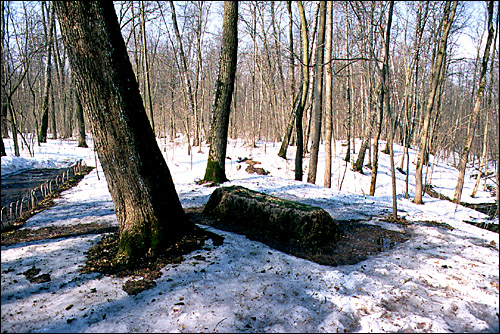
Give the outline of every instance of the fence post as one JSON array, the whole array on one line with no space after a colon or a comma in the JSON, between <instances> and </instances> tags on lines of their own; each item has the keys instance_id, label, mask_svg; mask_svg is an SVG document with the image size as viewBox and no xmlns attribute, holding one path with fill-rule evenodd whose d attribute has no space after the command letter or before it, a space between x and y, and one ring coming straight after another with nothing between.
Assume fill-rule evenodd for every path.
<instances>
[{"instance_id":1,"label":"fence post","mask_svg":"<svg viewBox=\"0 0 500 334\"><path fill-rule=\"evenodd\" d=\"M8 218L6 217L5 217L4 210L6 213L6 208L5 206L1 208L0 211L0 221L2 225L3 228L4 217L5 218Z\"/></svg>"},{"instance_id":2,"label":"fence post","mask_svg":"<svg viewBox=\"0 0 500 334\"><path fill-rule=\"evenodd\" d=\"M9 225L12 224L13 220L12 216L13 218L13 214L12 209L14 203L12 201L9 205L9 221L10 221Z\"/></svg>"}]
</instances>

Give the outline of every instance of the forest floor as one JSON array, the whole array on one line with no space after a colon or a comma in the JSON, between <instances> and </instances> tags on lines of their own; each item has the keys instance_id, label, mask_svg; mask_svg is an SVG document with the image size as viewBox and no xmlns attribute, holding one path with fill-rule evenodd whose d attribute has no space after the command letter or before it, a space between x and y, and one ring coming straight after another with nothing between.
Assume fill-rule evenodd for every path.
<instances>
[{"instance_id":1,"label":"forest floor","mask_svg":"<svg viewBox=\"0 0 500 334\"><path fill-rule=\"evenodd\" d=\"M214 188L197 184L196 176L202 176L208 150L193 156L186 155L186 146L175 142L167 144L166 156L181 202L191 219L196 222L200 233L188 238L165 258L143 263L141 268L121 268L106 272L116 247L117 220L102 171L99 165L75 186L52 200L54 205L28 219L22 228L2 235L2 299L1 332L47 331L52 332L318 332L387 332L402 331L425 332L499 332L498 234L471 225L465 221L480 223L499 223L478 212L443 200L424 196L425 205L416 205L398 194L399 221L388 219L393 204L387 190L387 167L382 156L376 197L363 195L368 177L353 173L340 162L334 161L333 190L292 180L292 162L275 157L279 144L249 148L238 142L229 142L227 167L229 185L240 185L276 196L324 208L342 227L345 236L338 242L315 252L278 241L264 231L248 229L242 231L205 216L200 212ZM451 187L447 178L452 168L444 162L435 166L433 183L439 192L446 193ZM245 170L247 158L260 162L269 175L259 175ZM476 202L491 202L491 194L479 191ZM83 156L89 165L95 160L90 149ZM464 193L470 191L473 180L465 183ZM58 144L59 148L66 145L71 153L73 142ZM342 177L344 183L342 191L338 190ZM64 156L66 149L60 149L59 155Z\"/></svg>"}]
</instances>

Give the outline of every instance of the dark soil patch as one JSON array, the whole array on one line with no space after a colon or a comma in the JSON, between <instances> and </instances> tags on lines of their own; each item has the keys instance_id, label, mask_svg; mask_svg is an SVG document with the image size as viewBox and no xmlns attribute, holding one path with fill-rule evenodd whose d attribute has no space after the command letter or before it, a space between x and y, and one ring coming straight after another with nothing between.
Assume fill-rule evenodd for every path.
<instances>
[{"instance_id":1,"label":"dark soil patch","mask_svg":"<svg viewBox=\"0 0 500 334\"><path fill-rule=\"evenodd\" d=\"M321 264L334 266L355 264L366 259L370 255L393 248L397 244L406 241L410 238L409 232L402 233L395 231L387 230L375 225L364 224L358 221L342 221L340 224L342 235L340 240L330 242L318 247L312 248L308 248L292 240L281 240L273 233L261 228L254 228L247 226L238 226L227 224L215 218L206 217L202 212L203 208L195 208L186 210L192 221L196 223L211 226L223 230L233 232L244 235L250 239L262 242L271 247L280 251Z\"/></svg>"},{"instance_id":2,"label":"dark soil patch","mask_svg":"<svg viewBox=\"0 0 500 334\"><path fill-rule=\"evenodd\" d=\"M497 203L475 203L459 202L460 205L470 208L485 214L491 217L498 215L497 210ZM446 200L451 202L456 203L453 199L434 190L433 185L427 184L424 188L425 193L434 198Z\"/></svg>"},{"instance_id":3,"label":"dark soil patch","mask_svg":"<svg viewBox=\"0 0 500 334\"><path fill-rule=\"evenodd\" d=\"M135 295L142 291L150 288L156 285L155 280L162 276L161 269L168 264L173 264L180 263L184 260L183 256L203 247L206 240L210 238L215 246L222 245L223 238L215 234L196 227L192 233L184 237L177 243L169 247L159 256L144 257L133 262L125 263L116 263L116 256L118 249L119 234L116 232L105 235L102 240L89 250L87 259L85 265L80 271L83 273L98 272L109 276L124 277L132 277L122 287L130 295ZM141 279L134 279L139 276Z\"/></svg>"},{"instance_id":4,"label":"dark soil patch","mask_svg":"<svg viewBox=\"0 0 500 334\"><path fill-rule=\"evenodd\" d=\"M261 162L257 161L252 160L254 159L243 158L241 158L237 160L238 163L242 162L246 162L248 165L245 169L246 172L251 174L255 173L259 175L267 175L271 172L265 170L264 168L259 167L255 167L256 164L261 164Z\"/></svg>"},{"instance_id":5,"label":"dark soil patch","mask_svg":"<svg viewBox=\"0 0 500 334\"><path fill-rule=\"evenodd\" d=\"M1 246L10 245L21 242L27 242L47 239L66 238L79 236L87 234L98 234L117 231L119 229L115 226L111 226L108 224L90 223L88 224L77 224L65 226L53 226L35 229L29 229L15 230L2 233L1 238Z\"/></svg>"},{"instance_id":6,"label":"dark soil patch","mask_svg":"<svg viewBox=\"0 0 500 334\"><path fill-rule=\"evenodd\" d=\"M185 236L182 240L168 248L161 256L143 258L131 263L117 263L115 259L117 255L119 235L116 227L105 226L96 224L80 224L71 226L29 230L19 230L2 234L2 244L12 244L18 242L73 236L94 233L105 233L102 239L88 251L86 264L79 272L84 273L97 272L108 276L125 277L131 277L123 284L123 289L130 295L135 295L156 285L155 280L162 276L161 269L167 265L180 263L184 260L183 256L203 247L206 241L210 238L216 247L224 242L222 237L198 227L189 235ZM185 210L188 216L195 223L245 235L250 239L260 241L277 250L321 264L333 266L355 264L366 259L371 255L391 249L396 245L409 239L410 235L409 230L402 233L385 229L374 225L364 224L359 221L345 221L340 223L342 234L340 240L331 242L315 248L307 248L293 241L284 241L277 238L275 234L268 232L261 228L237 227L227 225L215 218L205 216L202 212L203 207ZM46 279L50 280L50 276L46 277L33 272L32 282L42 282ZM400 223L404 226L408 225L404 221L395 223Z\"/></svg>"},{"instance_id":7,"label":"dark soil patch","mask_svg":"<svg viewBox=\"0 0 500 334\"><path fill-rule=\"evenodd\" d=\"M22 273L20 274L24 275L27 280L31 283L43 283L47 282L51 280L50 275L51 274L45 274L37 275L40 273L41 269L34 266L33 267L29 269Z\"/></svg>"}]
</instances>

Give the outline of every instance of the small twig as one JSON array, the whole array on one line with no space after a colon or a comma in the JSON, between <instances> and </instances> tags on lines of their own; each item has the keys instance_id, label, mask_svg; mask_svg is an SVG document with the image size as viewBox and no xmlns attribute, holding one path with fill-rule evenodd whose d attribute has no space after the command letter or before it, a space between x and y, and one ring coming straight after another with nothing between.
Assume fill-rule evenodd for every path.
<instances>
[{"instance_id":1,"label":"small twig","mask_svg":"<svg viewBox=\"0 0 500 334\"><path fill-rule=\"evenodd\" d=\"M213 330L214 332L215 330L219 324L223 322L223 321L227 319L227 317L222 319L216 324L216 325Z\"/></svg>"}]
</instances>

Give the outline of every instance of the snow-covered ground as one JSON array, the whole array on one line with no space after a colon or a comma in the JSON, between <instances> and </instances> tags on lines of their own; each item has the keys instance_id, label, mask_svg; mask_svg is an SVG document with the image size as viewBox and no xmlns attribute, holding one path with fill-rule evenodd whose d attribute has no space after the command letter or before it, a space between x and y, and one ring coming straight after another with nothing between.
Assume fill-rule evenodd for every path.
<instances>
[{"instance_id":1,"label":"snow-covered ground","mask_svg":"<svg viewBox=\"0 0 500 334\"><path fill-rule=\"evenodd\" d=\"M499 332L499 234L467 224L463 220L481 222L488 218L479 212L425 195L423 206L411 203L414 189L414 151L410 149L410 199L404 199L404 175L397 172L398 213L413 222L411 239L387 251L373 255L358 264L334 267L321 265L280 252L236 234L205 227L225 237L223 245L216 247L209 244L187 256L182 264L165 266L156 286L135 296L129 296L120 288L127 278L112 278L94 274L79 274L78 269L84 265L86 251L100 239L99 234L22 243L1 247L1 332L346 332ZM288 162L278 157L279 143L259 143L257 148L248 147L240 140L229 140L225 172L231 181L224 185L236 184L281 197L321 206L337 219L363 219L367 223L402 231L402 226L378 220L392 210L389 157L381 153L376 196L368 196L370 172L365 169L366 175L352 172L343 160L345 147L337 143L332 172L332 189L323 188L324 150L321 146L316 185L294 181L294 146L288 150ZM24 228L96 222L118 224L102 170L99 166L75 187L63 193L55 206L30 218ZM191 156L187 155L187 146L179 139L174 142L159 140L184 208L204 205L214 188L196 185L195 180L203 177L209 147L194 148ZM92 149L78 149L73 141L50 140L39 148L32 159L23 150L21 158L2 157L2 176L49 159L56 164L83 159L90 165L95 164ZM452 197L458 174L454 167L437 160L431 177L435 190ZM466 177L462 201L493 202L494 198L480 186L476 199L469 196L476 180ZM50 282L32 284L21 274L34 266L41 268L40 274L50 273ZM245 172L247 164L236 161L244 157L252 158L271 174L262 176ZM452 225L453 230L418 223L419 220L432 220ZM403 151L395 145L395 162L398 167ZM5 140L6 150L11 156L13 143ZM304 163L306 180L309 158Z\"/></svg>"}]
</instances>

